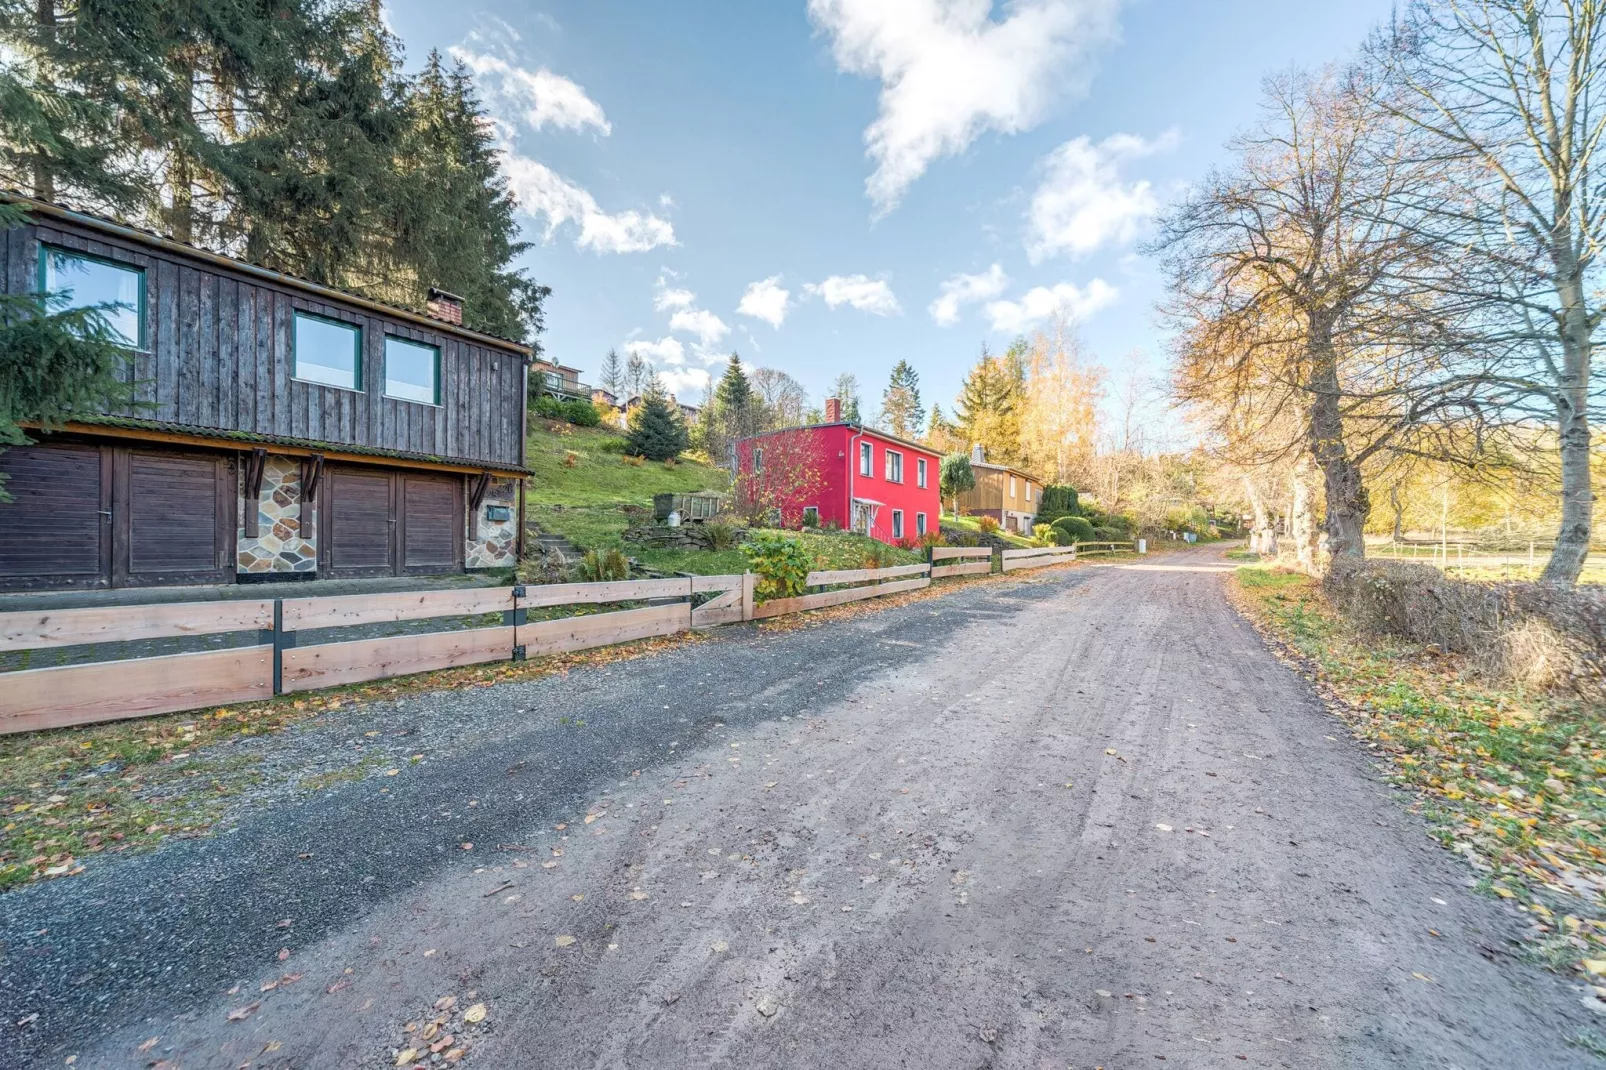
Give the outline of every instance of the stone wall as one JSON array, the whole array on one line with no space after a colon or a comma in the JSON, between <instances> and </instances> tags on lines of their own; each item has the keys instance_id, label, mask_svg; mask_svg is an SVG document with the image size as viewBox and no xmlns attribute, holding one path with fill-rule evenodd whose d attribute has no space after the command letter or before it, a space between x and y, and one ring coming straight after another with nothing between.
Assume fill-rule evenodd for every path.
<instances>
[{"instance_id":1,"label":"stone wall","mask_svg":"<svg viewBox=\"0 0 1606 1070\"><path fill-rule=\"evenodd\" d=\"M472 537L467 540L465 551L465 564L467 569L508 568L517 565L517 499L518 481L514 479L493 479L473 521ZM507 521L493 521L486 518L491 505L506 506L510 517Z\"/></svg>"},{"instance_id":2,"label":"stone wall","mask_svg":"<svg viewBox=\"0 0 1606 1070\"><path fill-rule=\"evenodd\" d=\"M258 537L246 538L243 522L237 530L237 568L239 573L253 575L272 573L314 573L317 568L316 530L309 516L304 536L301 497L300 458L270 454L266 459L258 511ZM240 465L240 517L250 505L244 497L244 465Z\"/></svg>"}]
</instances>

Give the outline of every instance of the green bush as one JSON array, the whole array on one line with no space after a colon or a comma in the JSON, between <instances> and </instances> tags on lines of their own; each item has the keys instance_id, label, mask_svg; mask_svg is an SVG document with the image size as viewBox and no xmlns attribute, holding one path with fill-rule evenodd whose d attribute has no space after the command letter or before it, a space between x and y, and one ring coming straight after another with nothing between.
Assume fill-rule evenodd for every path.
<instances>
[{"instance_id":1,"label":"green bush","mask_svg":"<svg viewBox=\"0 0 1606 1070\"><path fill-rule=\"evenodd\" d=\"M1082 516L1077 490L1067 485L1057 485L1051 484L1043 487L1036 520L1041 523L1052 524L1064 516Z\"/></svg>"},{"instance_id":2,"label":"green bush","mask_svg":"<svg viewBox=\"0 0 1606 1070\"><path fill-rule=\"evenodd\" d=\"M596 427L600 425L600 417L596 409L589 401L577 400L572 400L562 403L563 418L573 425L583 427Z\"/></svg>"},{"instance_id":3,"label":"green bush","mask_svg":"<svg viewBox=\"0 0 1606 1070\"><path fill-rule=\"evenodd\" d=\"M1095 528L1085 517L1067 515L1060 518L1053 523L1052 527L1058 537L1056 545L1068 545L1074 543L1095 541Z\"/></svg>"},{"instance_id":4,"label":"green bush","mask_svg":"<svg viewBox=\"0 0 1606 1070\"><path fill-rule=\"evenodd\" d=\"M563 403L557 398L543 394L535 399L531 407L533 412L540 417L557 420L564 418Z\"/></svg>"},{"instance_id":5,"label":"green bush","mask_svg":"<svg viewBox=\"0 0 1606 1070\"><path fill-rule=\"evenodd\" d=\"M798 596L806 589L806 577L813 567L813 561L800 539L774 531L753 531L740 547L751 569L758 577L754 594L759 601Z\"/></svg>"},{"instance_id":6,"label":"green bush","mask_svg":"<svg viewBox=\"0 0 1606 1070\"><path fill-rule=\"evenodd\" d=\"M708 543L709 549L715 551L723 551L731 549L736 546L740 532L734 525L725 522L711 520L703 523L702 527Z\"/></svg>"},{"instance_id":7,"label":"green bush","mask_svg":"<svg viewBox=\"0 0 1606 1070\"><path fill-rule=\"evenodd\" d=\"M595 550L587 551L577 566L577 571L581 582L606 582L626 580L629 576L629 562L621 550L614 548L599 551Z\"/></svg>"},{"instance_id":8,"label":"green bush","mask_svg":"<svg viewBox=\"0 0 1606 1070\"><path fill-rule=\"evenodd\" d=\"M617 436L609 436L596 441L596 448L602 453L624 454L628 448L628 443L625 438Z\"/></svg>"},{"instance_id":9,"label":"green bush","mask_svg":"<svg viewBox=\"0 0 1606 1070\"><path fill-rule=\"evenodd\" d=\"M1127 537L1127 532L1117 527L1103 525L1093 529L1094 540L1104 542L1119 542L1130 541Z\"/></svg>"}]
</instances>

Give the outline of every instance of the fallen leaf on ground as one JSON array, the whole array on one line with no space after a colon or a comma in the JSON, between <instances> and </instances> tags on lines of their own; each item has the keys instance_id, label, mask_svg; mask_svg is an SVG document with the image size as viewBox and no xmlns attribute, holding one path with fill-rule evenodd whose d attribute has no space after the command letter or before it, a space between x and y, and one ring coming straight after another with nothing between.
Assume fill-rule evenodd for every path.
<instances>
[{"instance_id":1,"label":"fallen leaf on ground","mask_svg":"<svg viewBox=\"0 0 1606 1070\"><path fill-rule=\"evenodd\" d=\"M476 1003L463 1013L463 1020L470 1024L476 1024L484 1020L487 1015L487 1009L484 1003Z\"/></svg>"},{"instance_id":2,"label":"fallen leaf on ground","mask_svg":"<svg viewBox=\"0 0 1606 1070\"><path fill-rule=\"evenodd\" d=\"M250 1017L254 1012L260 1008L260 1002L255 1002L228 1012L227 1016L227 1020L232 1021L240 1021Z\"/></svg>"},{"instance_id":3,"label":"fallen leaf on ground","mask_svg":"<svg viewBox=\"0 0 1606 1070\"><path fill-rule=\"evenodd\" d=\"M412 1048L408 1048L401 1051L396 1058L394 1065L400 1066L412 1060L418 1054L417 1049Z\"/></svg>"},{"instance_id":4,"label":"fallen leaf on ground","mask_svg":"<svg viewBox=\"0 0 1606 1070\"><path fill-rule=\"evenodd\" d=\"M571 946L576 942L576 938L571 935L559 935L555 937L555 945L560 948Z\"/></svg>"},{"instance_id":5,"label":"fallen leaf on ground","mask_svg":"<svg viewBox=\"0 0 1606 1070\"><path fill-rule=\"evenodd\" d=\"M1165 832L1169 832L1173 831L1172 826L1162 823L1157 823L1155 827L1159 830Z\"/></svg>"},{"instance_id":6,"label":"fallen leaf on ground","mask_svg":"<svg viewBox=\"0 0 1606 1070\"><path fill-rule=\"evenodd\" d=\"M149 1039L140 1045L137 1050L142 1052L147 1051L154 1047L159 1041L161 1037L157 1036Z\"/></svg>"}]
</instances>

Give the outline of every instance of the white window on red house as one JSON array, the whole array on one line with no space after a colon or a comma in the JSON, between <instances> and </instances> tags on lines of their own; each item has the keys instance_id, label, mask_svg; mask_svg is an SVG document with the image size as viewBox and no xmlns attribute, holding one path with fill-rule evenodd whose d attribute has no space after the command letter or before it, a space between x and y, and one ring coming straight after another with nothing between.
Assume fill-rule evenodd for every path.
<instances>
[{"instance_id":1,"label":"white window on red house","mask_svg":"<svg viewBox=\"0 0 1606 1070\"><path fill-rule=\"evenodd\" d=\"M927 485L927 460L924 458L917 458L917 486L924 489Z\"/></svg>"},{"instance_id":2,"label":"white window on red house","mask_svg":"<svg viewBox=\"0 0 1606 1070\"><path fill-rule=\"evenodd\" d=\"M885 477L888 482L897 483L903 483L903 471L902 466L903 456L899 451L885 450Z\"/></svg>"},{"instance_id":3,"label":"white window on red house","mask_svg":"<svg viewBox=\"0 0 1606 1070\"><path fill-rule=\"evenodd\" d=\"M919 511L916 515L916 534L923 536L927 531L927 514Z\"/></svg>"},{"instance_id":4,"label":"white window on red house","mask_svg":"<svg viewBox=\"0 0 1606 1070\"><path fill-rule=\"evenodd\" d=\"M819 527L819 512L817 506L806 506L803 510L802 516L803 524L808 527Z\"/></svg>"},{"instance_id":5,"label":"white window on red house","mask_svg":"<svg viewBox=\"0 0 1606 1070\"><path fill-rule=\"evenodd\" d=\"M871 442L860 442L860 455L859 474L864 477L871 477L873 473L873 448Z\"/></svg>"},{"instance_id":6,"label":"white window on red house","mask_svg":"<svg viewBox=\"0 0 1606 1070\"><path fill-rule=\"evenodd\" d=\"M891 523L892 525L892 537L895 539L902 539L904 532L904 514L902 510L893 510Z\"/></svg>"}]
</instances>

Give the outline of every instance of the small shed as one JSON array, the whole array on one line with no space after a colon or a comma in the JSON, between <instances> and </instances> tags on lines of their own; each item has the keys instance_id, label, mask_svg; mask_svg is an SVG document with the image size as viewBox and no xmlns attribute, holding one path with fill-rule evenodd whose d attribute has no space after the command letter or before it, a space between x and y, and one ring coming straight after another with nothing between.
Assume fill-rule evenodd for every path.
<instances>
[{"instance_id":1,"label":"small shed","mask_svg":"<svg viewBox=\"0 0 1606 1070\"><path fill-rule=\"evenodd\" d=\"M679 513L681 522L700 522L714 518L725 509L727 500L724 494L705 492L701 493L668 493L653 495L654 518L660 522L666 521L671 513Z\"/></svg>"}]
</instances>

